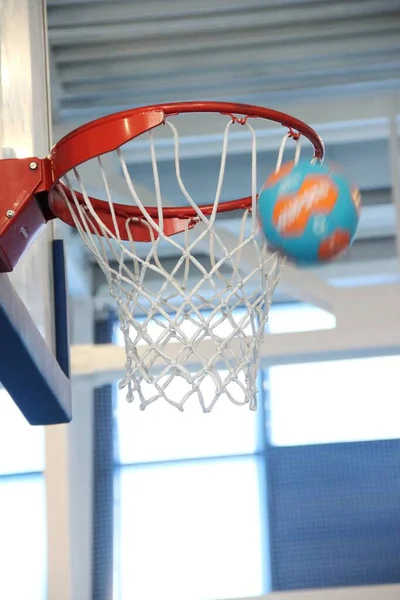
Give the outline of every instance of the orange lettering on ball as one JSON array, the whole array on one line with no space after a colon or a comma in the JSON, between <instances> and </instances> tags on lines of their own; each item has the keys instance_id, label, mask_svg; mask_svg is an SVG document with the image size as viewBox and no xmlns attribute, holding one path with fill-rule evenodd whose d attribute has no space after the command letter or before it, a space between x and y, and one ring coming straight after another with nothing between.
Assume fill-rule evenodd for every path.
<instances>
[{"instance_id":1,"label":"orange lettering on ball","mask_svg":"<svg viewBox=\"0 0 400 600\"><path fill-rule=\"evenodd\" d=\"M348 231L338 229L330 236L321 242L318 252L318 258L321 260L329 260L333 258L339 254L347 249L350 243L350 235Z\"/></svg>"},{"instance_id":2,"label":"orange lettering on ball","mask_svg":"<svg viewBox=\"0 0 400 600\"><path fill-rule=\"evenodd\" d=\"M333 181L327 176L308 176L303 182L298 192L281 197L275 205L272 217L274 225L279 232L284 236L294 236L301 235L304 231L311 216L317 214L328 214L333 208L338 196L338 191Z\"/></svg>"}]
</instances>

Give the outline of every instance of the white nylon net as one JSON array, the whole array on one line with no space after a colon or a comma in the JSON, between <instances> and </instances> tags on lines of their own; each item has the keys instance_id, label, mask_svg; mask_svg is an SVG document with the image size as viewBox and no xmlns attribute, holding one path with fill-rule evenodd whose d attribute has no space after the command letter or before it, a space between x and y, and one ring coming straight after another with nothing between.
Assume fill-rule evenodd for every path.
<instances>
[{"instance_id":1,"label":"white nylon net","mask_svg":"<svg viewBox=\"0 0 400 600\"><path fill-rule=\"evenodd\" d=\"M167 121L174 139L174 158L176 178L183 197L195 211L196 226L170 238L163 233L163 204L153 130L148 133L154 182L154 188L159 222L154 221L143 204L124 158L123 149L119 148L116 153L132 203L139 208L153 240L147 245L135 242L130 234L130 218L125 223L129 241L123 241L115 217L113 231L106 227L93 208L78 168L62 180L72 193L70 200L60 187L79 233L106 276L110 293L116 304L126 351L125 376L119 384L120 389L126 388L128 401L139 401L141 409L162 398L182 411L186 402L197 400L204 412L210 412L218 399L224 397L238 405L248 404L251 409L256 409L257 383L260 350L273 294L278 282L283 259L279 253L269 252L265 239L258 229L257 210L257 162L256 133L247 121L240 123L249 129L251 137L251 210L244 210L233 226L226 227L217 214L224 180L229 134L234 120L229 120L224 133L218 181L211 215L206 216L200 209L188 191L180 172L179 135L175 125ZM103 157L98 157L98 164L110 213L114 215L112 194L103 163ZM277 171L280 167L285 141L290 136L285 136L279 153ZM84 205L79 204L74 188L83 195ZM297 144L296 161L301 147Z\"/></svg>"}]
</instances>

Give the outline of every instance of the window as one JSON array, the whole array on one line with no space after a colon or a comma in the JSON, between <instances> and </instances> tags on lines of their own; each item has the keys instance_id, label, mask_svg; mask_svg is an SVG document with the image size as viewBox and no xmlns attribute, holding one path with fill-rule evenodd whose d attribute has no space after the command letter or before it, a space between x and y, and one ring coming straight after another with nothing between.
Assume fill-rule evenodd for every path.
<instances>
[{"instance_id":1,"label":"window","mask_svg":"<svg viewBox=\"0 0 400 600\"><path fill-rule=\"evenodd\" d=\"M0 589L0 598L44 600L46 596L46 533L45 488L43 475L44 463L44 430L29 425L5 391L0 389L0 562L1 566Z\"/></svg>"},{"instance_id":2,"label":"window","mask_svg":"<svg viewBox=\"0 0 400 600\"><path fill-rule=\"evenodd\" d=\"M359 441L393 439L400 437L400 408L398 388L398 374L400 370L400 356L387 356L274 367L270 369L269 378L271 422L271 442L275 445L294 445L350 442Z\"/></svg>"},{"instance_id":3,"label":"window","mask_svg":"<svg viewBox=\"0 0 400 600\"><path fill-rule=\"evenodd\" d=\"M183 414L162 402L154 403L142 413L137 403L127 404L123 391L118 394L115 413L116 453L115 554L118 558L117 579L121 600L137 596L144 600L158 597L191 600L196 600L259 595L269 590L269 558L266 551L268 543L266 526L267 504L265 481L266 457L262 380L266 373L260 373L260 408L256 413L233 405L227 400L218 402L211 413L204 415L196 403L186 405ZM335 321L331 314L305 305L282 305L272 309L268 326L270 333L278 333L335 327ZM154 338L163 333L165 322L161 317L155 317L148 328L149 334ZM118 343L123 344L121 332L117 329L115 333ZM244 311L237 310L235 320L243 319ZM230 335L220 324L219 336ZM192 327L189 319L185 327Z\"/></svg>"},{"instance_id":4,"label":"window","mask_svg":"<svg viewBox=\"0 0 400 600\"><path fill-rule=\"evenodd\" d=\"M377 357L279 366L270 368L268 378L271 444L278 446L293 446L297 445L392 439L400 437L400 405L398 401L397 382L400 365L400 357L394 356ZM320 329L331 329L335 327L335 319L333 315L310 305L281 305L271 311L269 329L271 333L284 333L296 331L310 331Z\"/></svg>"},{"instance_id":5,"label":"window","mask_svg":"<svg viewBox=\"0 0 400 600\"><path fill-rule=\"evenodd\" d=\"M120 495L120 587L122 600L136 597L146 600L161 598L168 600L206 600L261 594L263 585L262 527L260 526L259 467L257 458L248 457L206 460L199 458L192 462L161 463L121 468L119 477Z\"/></svg>"},{"instance_id":6,"label":"window","mask_svg":"<svg viewBox=\"0 0 400 600\"><path fill-rule=\"evenodd\" d=\"M21 414L19 410L10 398L5 390L0 388L0 473L2 476L10 474L38 473L44 471L45 459L44 434L43 428L30 426Z\"/></svg>"},{"instance_id":7,"label":"window","mask_svg":"<svg viewBox=\"0 0 400 600\"><path fill-rule=\"evenodd\" d=\"M257 413L245 408L241 409L228 401L217 402L212 412L204 415L197 403L186 404L184 414L162 401L150 405L143 414L136 403L129 404L125 400L125 395L122 391L118 400L116 412L118 439L118 463L128 464L231 455L254 454L259 448Z\"/></svg>"},{"instance_id":8,"label":"window","mask_svg":"<svg viewBox=\"0 0 400 600\"><path fill-rule=\"evenodd\" d=\"M270 312L269 318L268 329L270 333L276 334L311 331L335 329L336 323L335 316L326 311L311 305L296 303L286 303L273 306Z\"/></svg>"},{"instance_id":9,"label":"window","mask_svg":"<svg viewBox=\"0 0 400 600\"><path fill-rule=\"evenodd\" d=\"M212 413L205 415L198 409L185 410L183 414L162 403L152 406L142 413L122 397L118 402L117 414L118 466L116 473L119 502L117 530L120 560L120 579L121 599L139 597L146 600L162 597L166 599L200 600L262 594L263 589L263 534L259 479L263 472L258 449L257 413L226 404L216 405ZM141 564L140 569L132 569L132 564Z\"/></svg>"},{"instance_id":10,"label":"window","mask_svg":"<svg viewBox=\"0 0 400 600\"><path fill-rule=\"evenodd\" d=\"M204 415L196 404L186 406L183 414L163 402L155 403L141 413L137 403L127 404L122 390L118 395L114 415L115 447L114 562L119 599L212 600L220 598L257 596L275 590L387 583L399 580L387 556L398 556L400 548L396 532L400 478L393 468L399 454L400 413L396 393L400 356L280 366L261 370L257 413L219 401L211 413ZM336 325L333 315L307 305L291 304L272 307L268 328L270 334L333 329ZM382 396L382 381L389 391Z\"/></svg>"},{"instance_id":11,"label":"window","mask_svg":"<svg viewBox=\"0 0 400 600\"><path fill-rule=\"evenodd\" d=\"M119 564L118 585L121 600L139 597L143 600L158 598L178 600L213 600L217 598L261 595L265 588L265 499L260 492L264 475L263 442L260 425L262 411L256 413L233 405L226 399L221 399L210 413L204 415L197 403L187 404L183 414L164 402L154 403L141 413L137 403L126 404L124 392L119 392L115 415L117 440L115 478L118 502L116 508L116 552ZM218 335L229 335L220 324ZM234 318L241 319L244 311L237 311ZM160 333L155 329L163 326L155 323L154 335Z\"/></svg>"},{"instance_id":12,"label":"window","mask_svg":"<svg viewBox=\"0 0 400 600\"><path fill-rule=\"evenodd\" d=\"M400 479L398 464L400 453L400 413L397 389L400 356L387 356L271 367L265 380L268 396L270 444L267 448L268 460L267 483L269 491L269 535L271 566L271 586L273 590L285 590L374 585L400 582L398 563L392 558L399 555L398 518ZM328 330L331 326L330 315L295 309L293 314L287 306L271 319L271 330L276 333L293 326L298 318L304 331L313 329L313 323Z\"/></svg>"}]
</instances>

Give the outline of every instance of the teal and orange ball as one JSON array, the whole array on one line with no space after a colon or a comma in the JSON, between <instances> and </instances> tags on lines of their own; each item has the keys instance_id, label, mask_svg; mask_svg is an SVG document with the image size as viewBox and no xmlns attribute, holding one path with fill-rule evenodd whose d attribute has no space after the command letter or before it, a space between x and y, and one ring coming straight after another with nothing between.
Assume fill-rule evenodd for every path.
<instances>
[{"instance_id":1,"label":"teal and orange ball","mask_svg":"<svg viewBox=\"0 0 400 600\"><path fill-rule=\"evenodd\" d=\"M321 164L311 164L305 161L301 161L296 164L288 163L282 165L278 172L271 175L265 183L258 199L258 209L261 226L269 245L297 263L313 264L332 260L347 250L351 245L355 237L358 225L361 205L361 198L358 189L352 186L337 169Z\"/></svg>"}]
</instances>

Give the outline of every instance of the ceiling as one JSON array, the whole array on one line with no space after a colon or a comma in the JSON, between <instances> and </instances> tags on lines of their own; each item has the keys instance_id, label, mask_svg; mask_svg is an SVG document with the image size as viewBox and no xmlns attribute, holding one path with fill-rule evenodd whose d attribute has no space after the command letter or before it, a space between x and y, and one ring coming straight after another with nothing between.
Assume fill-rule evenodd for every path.
<instances>
[{"instance_id":1,"label":"ceiling","mask_svg":"<svg viewBox=\"0 0 400 600\"><path fill-rule=\"evenodd\" d=\"M392 198L390 132L400 111L400 0L201 0L149 0L145 2L113 0L47 0L54 132L55 141L74 127L105 114L136 106L181 100L222 100L260 104L292 113L313 125L324 138L329 158L340 164L364 192L364 211L358 242L344 262L353 263L357 272L361 262L391 261L396 255L396 216ZM205 182L215 179L215 160L220 159L222 134L213 119L202 116L181 131L183 169L190 173L196 189L206 198L212 189ZM145 165L142 154L129 147L126 154L129 167L146 195L153 185L149 164ZM166 198L174 205L173 145L164 140L159 153L160 169L166 182ZM233 134L232 150L231 188L227 187L227 196L233 194L249 149L243 145L243 136ZM261 147L266 167L273 164L281 137L273 127L262 134ZM115 165L114 180L118 192L122 180L119 166ZM335 277L342 273L336 264Z\"/></svg>"},{"instance_id":2,"label":"ceiling","mask_svg":"<svg viewBox=\"0 0 400 600\"><path fill-rule=\"evenodd\" d=\"M398 88L400 81L400 0L203 0L149 0L145 2L113 0L48 0L48 22L53 66L55 117L72 118L91 117L133 106L180 100L198 99L243 101L269 105L278 103L289 96L309 98L316 95L341 94L342 88L358 90Z\"/></svg>"}]
</instances>

